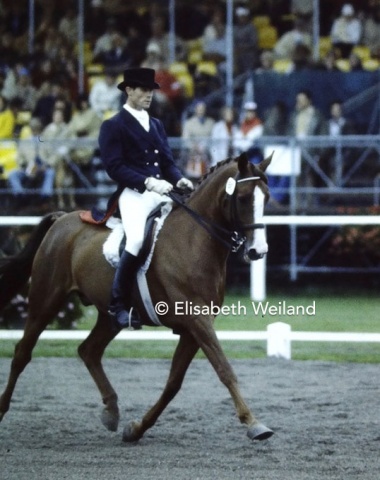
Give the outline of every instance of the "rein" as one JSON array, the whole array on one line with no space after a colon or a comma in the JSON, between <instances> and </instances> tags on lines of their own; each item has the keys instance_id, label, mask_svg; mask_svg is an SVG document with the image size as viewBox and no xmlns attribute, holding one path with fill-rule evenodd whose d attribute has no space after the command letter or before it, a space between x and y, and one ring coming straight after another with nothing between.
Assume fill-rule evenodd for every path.
<instances>
[{"instance_id":1,"label":"rein","mask_svg":"<svg viewBox=\"0 0 380 480\"><path fill-rule=\"evenodd\" d=\"M175 203L181 207L203 228L213 237L234 253L236 253L245 242L246 238L241 232L242 231L266 228L263 223L256 223L245 225L241 224L238 220L238 213L236 201L236 196L235 191L231 195L231 216L234 227L234 230L229 230L203 217L189 207L178 197L178 193L170 192L167 194L173 201ZM236 180L236 183L258 179L258 177L250 177ZM230 240L225 240L227 236Z\"/></svg>"}]
</instances>

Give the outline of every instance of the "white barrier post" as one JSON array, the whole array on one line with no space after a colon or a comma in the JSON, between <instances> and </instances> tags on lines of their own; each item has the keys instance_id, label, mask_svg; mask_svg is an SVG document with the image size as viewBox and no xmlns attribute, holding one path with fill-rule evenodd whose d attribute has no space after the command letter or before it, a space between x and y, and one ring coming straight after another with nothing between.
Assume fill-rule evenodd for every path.
<instances>
[{"instance_id":1,"label":"white barrier post","mask_svg":"<svg viewBox=\"0 0 380 480\"><path fill-rule=\"evenodd\" d=\"M254 301L261 301L265 300L266 296L266 255L263 258L252 262L250 271L251 299Z\"/></svg>"},{"instance_id":2,"label":"white barrier post","mask_svg":"<svg viewBox=\"0 0 380 480\"><path fill-rule=\"evenodd\" d=\"M270 357L283 358L288 360L291 359L291 329L290 325L282 322L275 322L267 326L267 331L268 335L267 342L267 356Z\"/></svg>"}]
</instances>

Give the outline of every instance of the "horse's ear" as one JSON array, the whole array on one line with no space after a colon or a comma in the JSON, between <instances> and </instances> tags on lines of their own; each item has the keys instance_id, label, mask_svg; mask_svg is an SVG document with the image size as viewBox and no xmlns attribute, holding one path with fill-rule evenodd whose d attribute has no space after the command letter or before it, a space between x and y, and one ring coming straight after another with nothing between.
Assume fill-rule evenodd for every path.
<instances>
[{"instance_id":1,"label":"horse's ear","mask_svg":"<svg viewBox=\"0 0 380 480\"><path fill-rule=\"evenodd\" d=\"M246 172L249 161L248 156L246 152L242 152L237 159L239 172L242 174L243 174Z\"/></svg>"},{"instance_id":2,"label":"horse's ear","mask_svg":"<svg viewBox=\"0 0 380 480\"><path fill-rule=\"evenodd\" d=\"M274 152L274 150L271 155L258 164L257 167L263 172L265 172L270 163L271 163Z\"/></svg>"}]
</instances>

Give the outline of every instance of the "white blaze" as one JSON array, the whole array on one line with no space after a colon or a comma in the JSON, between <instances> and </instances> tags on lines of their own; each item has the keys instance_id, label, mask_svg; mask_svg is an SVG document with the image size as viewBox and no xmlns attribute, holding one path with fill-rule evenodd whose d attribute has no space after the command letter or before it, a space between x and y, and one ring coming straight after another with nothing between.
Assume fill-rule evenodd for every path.
<instances>
[{"instance_id":1,"label":"white blaze","mask_svg":"<svg viewBox=\"0 0 380 480\"><path fill-rule=\"evenodd\" d=\"M253 205L254 222L255 224L259 223L263 223L265 200L265 195L259 187L255 187L254 192L254 207ZM258 254L266 254L268 251L268 245L266 239L265 228L259 228L254 230L253 237L253 242L249 249L255 249Z\"/></svg>"}]
</instances>

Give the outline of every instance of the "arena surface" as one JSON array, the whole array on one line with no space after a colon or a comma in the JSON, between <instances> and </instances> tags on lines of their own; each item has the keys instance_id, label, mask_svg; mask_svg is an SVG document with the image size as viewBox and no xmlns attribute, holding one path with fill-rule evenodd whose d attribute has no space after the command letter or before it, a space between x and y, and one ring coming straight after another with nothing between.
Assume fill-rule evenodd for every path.
<instances>
[{"instance_id":1,"label":"arena surface","mask_svg":"<svg viewBox=\"0 0 380 480\"><path fill-rule=\"evenodd\" d=\"M119 395L122 418L119 433L108 432L100 423L101 402L96 388L82 363L75 359L35 358L25 371L17 386L10 410L0 425L0 480L122 480L172 480L244 480L248 479L261 480L378 480L380 473L380 365L271 360L237 360L232 362L239 379L243 394L260 420L276 432L270 440L252 443L246 435L246 429L239 424L228 393L206 360L197 360L192 364L180 393L145 437L138 444L124 444L121 439L122 428L129 420L138 419L159 396L168 373L170 361L105 359L105 368ZM0 359L0 388L3 389L10 365L10 359Z\"/></svg>"}]
</instances>

